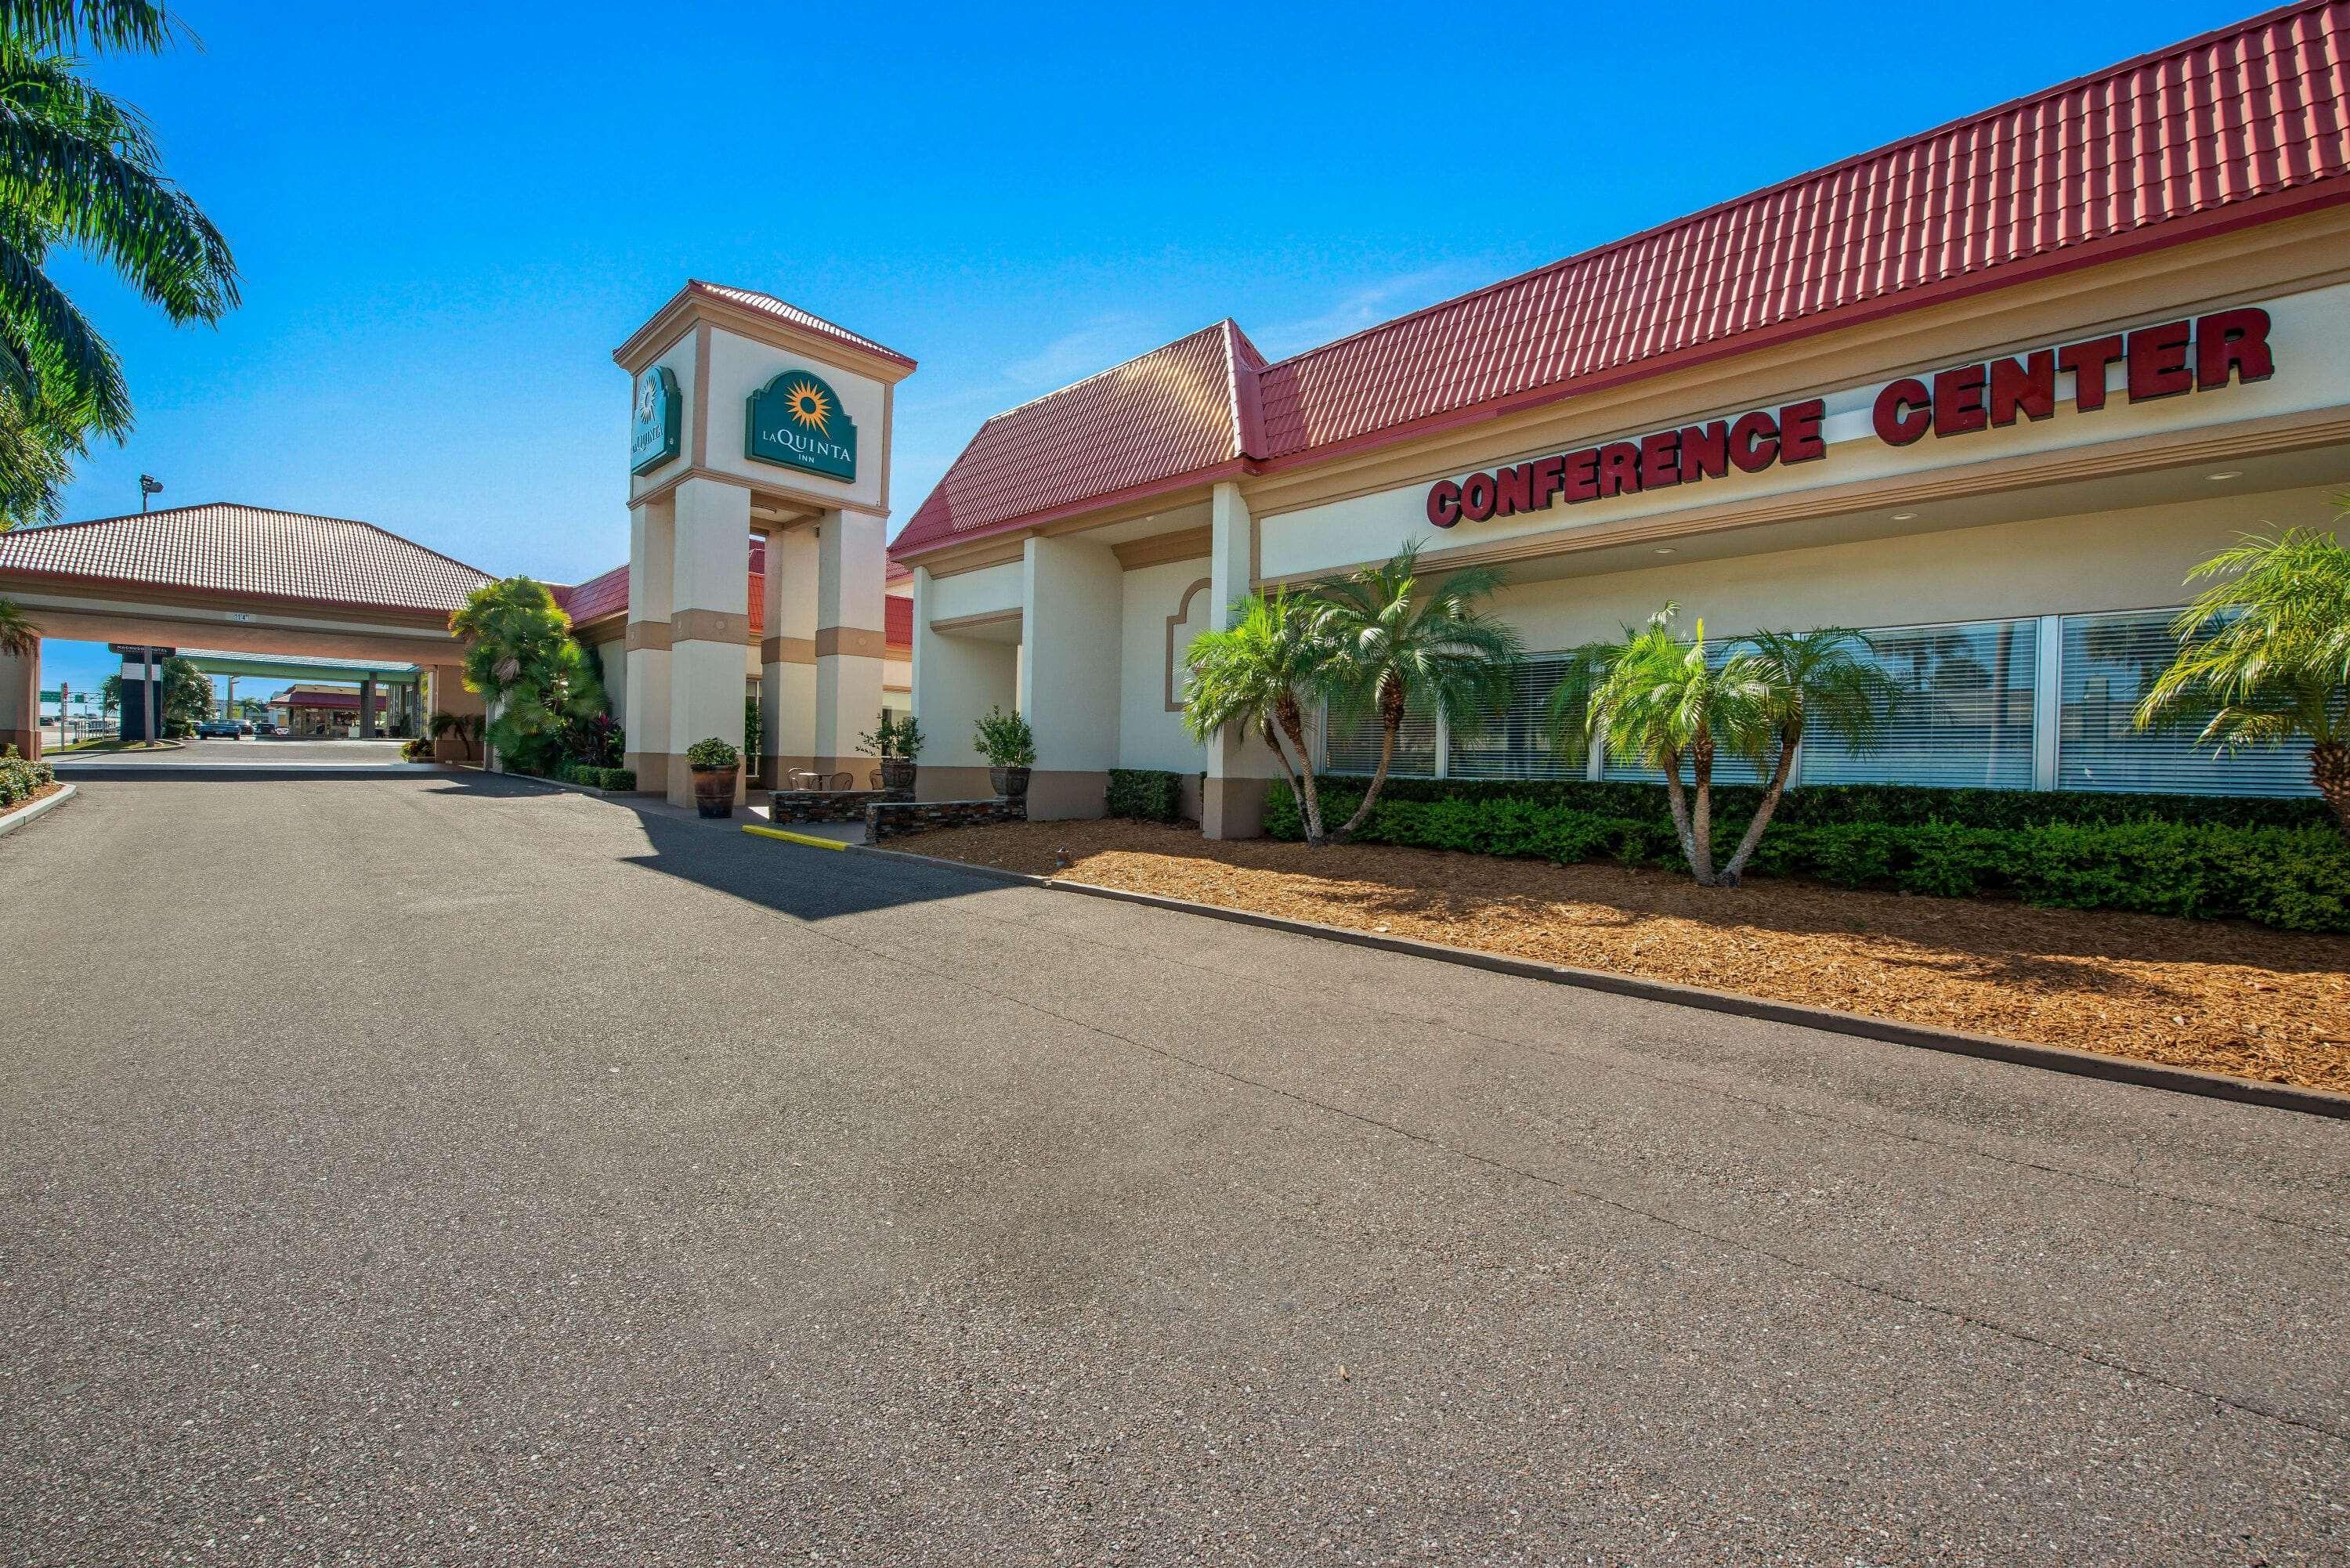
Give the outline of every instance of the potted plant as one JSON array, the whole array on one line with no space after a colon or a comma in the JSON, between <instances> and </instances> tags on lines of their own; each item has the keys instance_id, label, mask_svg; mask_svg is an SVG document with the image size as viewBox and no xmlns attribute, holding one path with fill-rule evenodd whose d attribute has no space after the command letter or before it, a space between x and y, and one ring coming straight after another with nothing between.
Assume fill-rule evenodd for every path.
<instances>
[{"instance_id":1,"label":"potted plant","mask_svg":"<svg viewBox=\"0 0 2350 1568\"><path fill-rule=\"evenodd\" d=\"M881 713L877 731L859 736L859 748L862 753L879 757L882 786L890 791L911 791L916 784L916 758L924 742L917 722L910 716L899 722L886 708Z\"/></svg>"},{"instance_id":2,"label":"potted plant","mask_svg":"<svg viewBox=\"0 0 2350 1568\"><path fill-rule=\"evenodd\" d=\"M686 754L687 764L692 775L694 798L700 816L707 818L732 817L741 754L736 747L722 739L711 738L692 743Z\"/></svg>"},{"instance_id":3,"label":"potted plant","mask_svg":"<svg viewBox=\"0 0 2350 1568\"><path fill-rule=\"evenodd\" d=\"M1007 714L995 705L988 715L974 720L975 743L990 763L992 785L997 794L1011 799L1024 799L1029 787L1030 771L1036 760L1034 732L1024 717L1016 712Z\"/></svg>"}]
</instances>

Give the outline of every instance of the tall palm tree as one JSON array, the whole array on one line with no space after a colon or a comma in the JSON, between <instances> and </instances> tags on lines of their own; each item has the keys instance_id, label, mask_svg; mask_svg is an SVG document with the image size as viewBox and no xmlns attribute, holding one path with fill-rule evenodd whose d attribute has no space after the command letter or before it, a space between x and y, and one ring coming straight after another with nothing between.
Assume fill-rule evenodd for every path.
<instances>
[{"instance_id":1,"label":"tall palm tree","mask_svg":"<svg viewBox=\"0 0 2350 1568\"><path fill-rule=\"evenodd\" d=\"M1318 634L1315 607L1304 598L1278 590L1234 601L1231 626L1201 633L1190 645L1182 720L1194 739L1207 743L1230 724L1257 731L1274 753L1300 803L1307 843L1317 847L1326 842L1304 720L1305 701L1316 689L1327 651ZM1295 768L1282 742L1284 737L1298 757Z\"/></svg>"},{"instance_id":2,"label":"tall palm tree","mask_svg":"<svg viewBox=\"0 0 2350 1568\"><path fill-rule=\"evenodd\" d=\"M161 172L158 147L138 110L85 82L67 47L161 50L177 29L165 9L149 0L0 0L0 524L54 517L64 458L85 451L91 434L122 438L131 426L130 400L113 351L45 270L54 251L70 248L104 262L176 325L215 321L237 302L236 272L225 240L192 201Z\"/></svg>"},{"instance_id":3,"label":"tall palm tree","mask_svg":"<svg viewBox=\"0 0 2350 1568\"><path fill-rule=\"evenodd\" d=\"M28 656L38 649L42 635L41 629L19 606L10 600L0 598L0 652L14 656Z\"/></svg>"},{"instance_id":4,"label":"tall palm tree","mask_svg":"<svg viewBox=\"0 0 2350 1568\"><path fill-rule=\"evenodd\" d=\"M1842 627L1803 631L1770 630L1752 633L1741 655L1745 674L1755 681L1763 719L1776 737L1777 758L1753 819L1718 877L1721 885L1735 887L1782 798L1805 733L1815 731L1840 739L1857 753L1874 748L1889 721L1902 688L1869 659L1869 643L1861 634Z\"/></svg>"},{"instance_id":5,"label":"tall palm tree","mask_svg":"<svg viewBox=\"0 0 2350 1568\"><path fill-rule=\"evenodd\" d=\"M1365 796L1353 816L1332 836L1336 842L1347 841L1371 813L1388 773L1407 707L1416 699L1441 718L1454 735L1471 735L1510 700L1523 645L1513 628L1485 615L1478 606L1503 585L1503 575L1492 568L1468 568L1430 583L1417 573L1418 543L1408 543L1386 563L1317 585L1311 592L1327 652L1317 683L1330 698L1338 716L1351 721L1376 712L1382 729L1380 755Z\"/></svg>"},{"instance_id":6,"label":"tall palm tree","mask_svg":"<svg viewBox=\"0 0 2350 1568\"><path fill-rule=\"evenodd\" d=\"M2331 531L2293 527L2279 536L2241 535L2243 543L2194 567L2187 579L2217 578L2172 625L2180 645L2178 656L2148 690L2134 715L2140 729L2204 719L2199 738L2230 751L2305 736L2311 742L2311 777L2345 836L2350 836L2350 556ZM2336 501L2350 518L2350 495Z\"/></svg>"},{"instance_id":7,"label":"tall palm tree","mask_svg":"<svg viewBox=\"0 0 2350 1568\"><path fill-rule=\"evenodd\" d=\"M1640 628L1627 628L1622 641L1579 649L1575 662L1587 672L1581 680L1571 678L1553 699L1554 722L1565 722L1577 708L1588 735L1604 738L1611 753L1640 759L1664 774L1671 815L1682 850L1700 886L1722 885L1713 865L1711 841L1711 781L1716 754L1725 750L1760 761L1775 732L1767 683L1747 655L1734 655L1717 667L1709 658L1702 618L1696 623L1694 640L1682 641L1673 629L1679 606L1669 603ZM1690 768L1686 784L1680 770L1685 758Z\"/></svg>"}]
</instances>

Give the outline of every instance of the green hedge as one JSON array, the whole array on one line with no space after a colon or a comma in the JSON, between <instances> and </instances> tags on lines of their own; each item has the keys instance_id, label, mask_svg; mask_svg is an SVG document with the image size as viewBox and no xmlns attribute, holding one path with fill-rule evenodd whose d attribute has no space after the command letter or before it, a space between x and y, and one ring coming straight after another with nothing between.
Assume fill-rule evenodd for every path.
<instances>
[{"instance_id":1,"label":"green hedge","mask_svg":"<svg viewBox=\"0 0 2350 1568\"><path fill-rule=\"evenodd\" d=\"M1181 775L1176 773L1145 770L1114 769L1109 772L1107 796L1107 815L1170 824L1181 819Z\"/></svg>"},{"instance_id":2,"label":"green hedge","mask_svg":"<svg viewBox=\"0 0 2350 1568\"><path fill-rule=\"evenodd\" d=\"M25 759L16 746L10 745L0 755L0 809L6 809L28 800L38 790L55 781L54 768L46 762L35 762Z\"/></svg>"},{"instance_id":3,"label":"green hedge","mask_svg":"<svg viewBox=\"0 0 2350 1568\"><path fill-rule=\"evenodd\" d=\"M1932 822L1988 828L2008 828L2063 823L2106 823L2154 819L2177 823L2288 827L2332 823L2324 803L2314 796L2291 798L1910 786L1895 784L1807 784L1784 794L1773 824L1859 822L1896 825ZM1632 781L1495 781L1390 778L1381 791L1381 800L1524 800L1609 816L1666 819L1668 810L1662 784ZM1750 821L1762 793L1758 786L1728 785L1714 790L1717 820ZM1324 775L1327 787L1360 797L1368 781L1357 775Z\"/></svg>"},{"instance_id":4,"label":"green hedge","mask_svg":"<svg viewBox=\"0 0 2350 1568\"><path fill-rule=\"evenodd\" d=\"M1842 886L1888 888L1943 898L2005 891L2039 905L2133 910L2197 918L2239 917L2293 930L2350 932L2350 842L2326 825L2279 826L2168 820L2149 815L2133 820L2054 822L1997 827L1947 821L1773 821L1749 867L1754 874L1806 876ZM1384 794L1357 841L1575 862L1601 860L1687 870L1669 819L1662 814L1621 816L1529 798L1388 799ZM1266 810L1265 830L1276 838L1302 838L1300 815L1286 784L1274 784ZM1326 823L1343 822L1362 798L1341 783L1321 797ZM1717 855L1727 857L1750 818L1733 810L1715 817Z\"/></svg>"},{"instance_id":5,"label":"green hedge","mask_svg":"<svg viewBox=\"0 0 2350 1568\"><path fill-rule=\"evenodd\" d=\"M636 778L632 770L622 768L602 768L576 764L567 764L559 770L558 776L562 781L587 787L611 791L629 792L636 789Z\"/></svg>"}]
</instances>

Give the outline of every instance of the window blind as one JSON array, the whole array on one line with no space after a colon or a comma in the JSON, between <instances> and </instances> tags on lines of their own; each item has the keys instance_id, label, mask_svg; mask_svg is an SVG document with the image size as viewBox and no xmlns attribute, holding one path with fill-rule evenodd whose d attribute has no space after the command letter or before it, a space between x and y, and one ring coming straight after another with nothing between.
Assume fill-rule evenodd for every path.
<instances>
[{"instance_id":1,"label":"window blind","mask_svg":"<svg viewBox=\"0 0 2350 1568\"><path fill-rule=\"evenodd\" d=\"M1806 734L1800 761L1800 783L1869 783L2028 789L2033 785L2033 705L2036 674L2037 621L2028 619L1885 629L1867 633L1876 663L1899 685L1899 696L1879 745L1861 753L1828 736Z\"/></svg>"},{"instance_id":2,"label":"window blind","mask_svg":"<svg viewBox=\"0 0 2350 1568\"><path fill-rule=\"evenodd\" d=\"M1465 735L1456 731L1451 737L1448 774L1456 778L1503 779L1583 778L1586 766L1584 747L1578 742L1565 753L1553 750L1546 720L1552 695L1565 676L1568 662L1565 655L1530 655L1519 668L1508 706L1473 734Z\"/></svg>"},{"instance_id":3,"label":"window blind","mask_svg":"<svg viewBox=\"0 0 2350 1568\"><path fill-rule=\"evenodd\" d=\"M2170 664L2178 646L2169 628L2176 611L2066 616L2062 627L2062 701L2056 787L2064 789L2268 795L2314 794L2306 740L2228 753L2197 739L2200 719L2177 729L2139 731L2133 722L2136 706L2154 680Z\"/></svg>"},{"instance_id":4,"label":"window blind","mask_svg":"<svg viewBox=\"0 0 2350 1568\"><path fill-rule=\"evenodd\" d=\"M1383 732L1375 708L1350 723L1334 708L1327 712L1328 733L1325 767L1329 773L1367 775L1377 770ZM1389 770L1390 777L1432 777L1435 772L1436 726L1432 711L1423 701L1408 701Z\"/></svg>"}]
</instances>

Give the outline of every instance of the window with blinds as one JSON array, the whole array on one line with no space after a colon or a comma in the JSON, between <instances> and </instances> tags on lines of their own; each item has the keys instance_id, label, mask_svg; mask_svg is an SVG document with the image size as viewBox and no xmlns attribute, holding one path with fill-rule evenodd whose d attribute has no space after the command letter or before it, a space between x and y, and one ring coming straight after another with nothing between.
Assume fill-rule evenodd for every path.
<instances>
[{"instance_id":1,"label":"window with blinds","mask_svg":"<svg viewBox=\"0 0 2350 1568\"><path fill-rule=\"evenodd\" d=\"M1447 768L1451 777L1487 779L1549 779L1583 777L1586 770L1585 749L1578 742L1564 753L1553 749L1547 719L1551 696L1565 676L1568 661L1565 655L1530 655L1519 668L1508 706L1472 734L1451 734Z\"/></svg>"},{"instance_id":2,"label":"window with blinds","mask_svg":"<svg viewBox=\"0 0 2350 1568\"><path fill-rule=\"evenodd\" d=\"M2062 626L2062 701L2058 747L2058 789L2272 795L2314 794L2306 741L2228 753L2197 739L2200 719L2178 728L2142 732L2133 722L2136 706L2152 682L2171 661L2178 646L2169 628L2176 611L2066 616Z\"/></svg>"},{"instance_id":3,"label":"window with blinds","mask_svg":"<svg viewBox=\"0 0 2350 1568\"><path fill-rule=\"evenodd\" d=\"M1866 633L1877 665L1899 685L1900 695L1879 745L1861 753L1825 735L1806 735L1800 761L1799 781L1807 784L1866 783L2028 789L2033 786L2033 709L2036 675L2037 622L2030 619L1887 629Z\"/></svg>"},{"instance_id":4,"label":"window with blinds","mask_svg":"<svg viewBox=\"0 0 2350 1568\"><path fill-rule=\"evenodd\" d=\"M1378 768L1383 732L1375 709L1350 722L1334 708L1327 712L1328 736L1326 748L1325 771L1336 774L1369 775ZM1433 712L1424 701L1408 701L1388 772L1392 777L1431 777L1435 775L1436 726Z\"/></svg>"}]
</instances>

